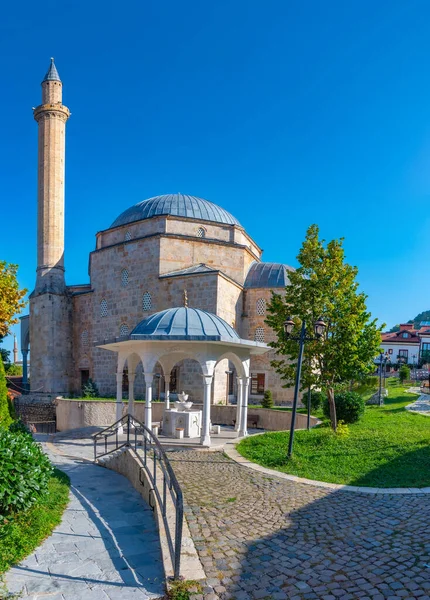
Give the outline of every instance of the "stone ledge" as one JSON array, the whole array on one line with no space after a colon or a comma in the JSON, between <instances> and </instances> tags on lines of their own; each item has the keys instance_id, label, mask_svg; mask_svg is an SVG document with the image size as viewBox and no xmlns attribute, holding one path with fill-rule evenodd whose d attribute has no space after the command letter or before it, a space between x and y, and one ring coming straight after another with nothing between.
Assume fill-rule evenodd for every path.
<instances>
[{"instance_id":1,"label":"stone ledge","mask_svg":"<svg viewBox=\"0 0 430 600\"><path fill-rule=\"evenodd\" d=\"M412 494L417 495L430 494L430 487L416 488L381 488L354 486L330 483L308 479L284 473L264 467L252 462L245 458L237 451L235 447L243 438L238 438L224 444L224 450L225 454L234 461L244 467L272 476L297 483L319 487L336 491L341 491L365 494L374 494L383 495L390 494L394 495L405 494Z\"/></svg>"}]
</instances>

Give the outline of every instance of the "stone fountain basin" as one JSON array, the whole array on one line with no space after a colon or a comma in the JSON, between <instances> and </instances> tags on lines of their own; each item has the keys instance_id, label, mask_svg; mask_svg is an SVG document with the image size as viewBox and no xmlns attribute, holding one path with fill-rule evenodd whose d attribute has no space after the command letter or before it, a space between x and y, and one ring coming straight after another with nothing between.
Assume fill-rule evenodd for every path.
<instances>
[{"instance_id":1,"label":"stone fountain basin","mask_svg":"<svg viewBox=\"0 0 430 600\"><path fill-rule=\"evenodd\" d=\"M183 402L175 401L175 408L179 411L184 411L190 409L193 403L194 402Z\"/></svg>"}]
</instances>

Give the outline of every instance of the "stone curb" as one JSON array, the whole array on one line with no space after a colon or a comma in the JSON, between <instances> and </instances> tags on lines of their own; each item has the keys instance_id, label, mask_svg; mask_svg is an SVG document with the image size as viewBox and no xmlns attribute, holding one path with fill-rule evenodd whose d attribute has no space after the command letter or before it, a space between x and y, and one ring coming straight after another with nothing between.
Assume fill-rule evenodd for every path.
<instances>
[{"instance_id":1,"label":"stone curb","mask_svg":"<svg viewBox=\"0 0 430 600\"><path fill-rule=\"evenodd\" d=\"M227 456L237 463L242 466L271 476L301 484L310 485L323 488L333 492L337 491L354 492L354 493L383 495L390 494L400 495L411 494L417 495L430 494L430 487L416 488L378 488L354 486L330 483L303 478L263 467L246 459L236 450L235 445L245 438L241 437L228 442L224 446L224 451Z\"/></svg>"}]
</instances>

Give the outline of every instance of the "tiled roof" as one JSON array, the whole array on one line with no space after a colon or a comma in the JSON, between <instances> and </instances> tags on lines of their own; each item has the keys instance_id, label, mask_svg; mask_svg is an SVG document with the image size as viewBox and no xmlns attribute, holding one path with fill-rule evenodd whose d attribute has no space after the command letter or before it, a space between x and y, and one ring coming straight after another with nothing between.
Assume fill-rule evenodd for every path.
<instances>
[{"instance_id":1,"label":"tiled roof","mask_svg":"<svg viewBox=\"0 0 430 600\"><path fill-rule=\"evenodd\" d=\"M54 58L51 58L51 63L49 68L42 82L42 83L46 81L57 81L61 82L59 75L54 62Z\"/></svg>"},{"instance_id":2,"label":"tiled roof","mask_svg":"<svg viewBox=\"0 0 430 600\"><path fill-rule=\"evenodd\" d=\"M153 197L136 204L125 211L112 223L111 228L150 218L161 215L168 215L184 217L196 220L202 220L231 225L240 225L239 221L231 214L219 206L207 200L198 197L177 193L179 194L170 194Z\"/></svg>"},{"instance_id":3,"label":"tiled roof","mask_svg":"<svg viewBox=\"0 0 430 600\"><path fill-rule=\"evenodd\" d=\"M409 331L386 332L382 334L382 343L388 342L409 343L415 343L420 344L419 337L416 331L407 330ZM403 333L409 333L408 338L403 338Z\"/></svg>"}]
</instances>

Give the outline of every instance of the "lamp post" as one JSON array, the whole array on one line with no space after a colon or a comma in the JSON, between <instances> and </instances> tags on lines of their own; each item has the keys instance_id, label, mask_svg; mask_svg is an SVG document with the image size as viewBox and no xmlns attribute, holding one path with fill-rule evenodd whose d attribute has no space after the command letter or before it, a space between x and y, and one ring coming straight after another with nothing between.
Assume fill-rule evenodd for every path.
<instances>
[{"instance_id":1,"label":"lamp post","mask_svg":"<svg viewBox=\"0 0 430 600\"><path fill-rule=\"evenodd\" d=\"M413 366L413 378L416 383L416 354L414 354L413 356L412 354Z\"/></svg>"},{"instance_id":2,"label":"lamp post","mask_svg":"<svg viewBox=\"0 0 430 600\"><path fill-rule=\"evenodd\" d=\"M382 352L380 353L379 368L379 406L382 406L383 403L382 398L382 381L383 367L383 365L384 367L389 359L389 355L387 351L385 354Z\"/></svg>"},{"instance_id":3,"label":"lamp post","mask_svg":"<svg viewBox=\"0 0 430 600\"><path fill-rule=\"evenodd\" d=\"M304 345L306 341L312 341L320 338L324 333L326 326L321 317L314 323L314 336L308 335L306 328L305 321L302 322L300 333L297 337L292 335L295 324L290 316L284 323L284 333L286 338L299 342L299 353L296 373L293 405L290 432L288 452L287 457L291 458L293 449L293 445L298 398L300 383L301 371Z\"/></svg>"}]
</instances>

